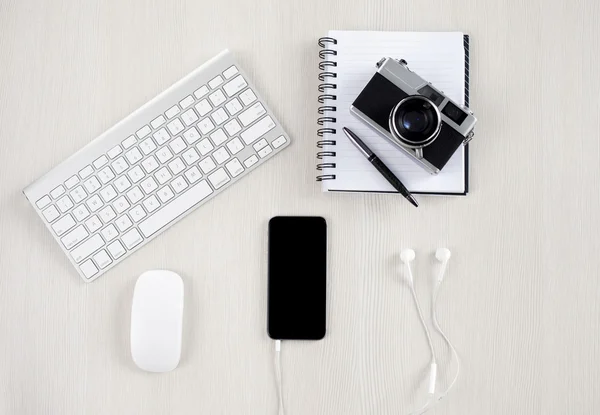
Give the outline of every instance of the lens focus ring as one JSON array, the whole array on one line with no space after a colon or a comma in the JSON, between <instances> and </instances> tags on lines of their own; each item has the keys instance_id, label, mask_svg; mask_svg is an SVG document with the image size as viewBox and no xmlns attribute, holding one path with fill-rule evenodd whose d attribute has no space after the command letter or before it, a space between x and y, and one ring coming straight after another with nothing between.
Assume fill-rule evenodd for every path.
<instances>
[{"instance_id":1,"label":"lens focus ring","mask_svg":"<svg viewBox=\"0 0 600 415\"><path fill-rule=\"evenodd\" d=\"M389 126L393 137L402 145L409 148L422 148L432 143L437 137L441 128L441 116L438 108L431 100L426 97L419 95L414 95L406 98L399 102L393 109L390 115L389 122Z\"/></svg>"}]
</instances>

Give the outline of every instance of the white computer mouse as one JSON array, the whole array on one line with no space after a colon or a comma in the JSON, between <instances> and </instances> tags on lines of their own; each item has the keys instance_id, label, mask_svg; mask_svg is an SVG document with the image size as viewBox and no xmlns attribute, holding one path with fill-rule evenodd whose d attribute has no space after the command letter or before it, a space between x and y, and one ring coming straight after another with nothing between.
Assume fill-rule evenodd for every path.
<instances>
[{"instance_id":1,"label":"white computer mouse","mask_svg":"<svg viewBox=\"0 0 600 415\"><path fill-rule=\"evenodd\" d=\"M131 351L133 360L140 369L151 372L167 372L176 368L180 360L182 339L182 325L184 302L184 288L182 279L178 274L167 270L152 270L143 273L138 279L135 286L132 303L131 324Z\"/></svg>"}]
</instances>

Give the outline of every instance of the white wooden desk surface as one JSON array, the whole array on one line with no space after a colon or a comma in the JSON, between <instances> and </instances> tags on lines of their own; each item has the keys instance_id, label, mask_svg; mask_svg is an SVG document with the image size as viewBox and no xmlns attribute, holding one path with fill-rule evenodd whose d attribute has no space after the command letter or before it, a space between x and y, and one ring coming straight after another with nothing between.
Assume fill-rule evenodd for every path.
<instances>
[{"instance_id":1,"label":"white wooden desk surface","mask_svg":"<svg viewBox=\"0 0 600 415\"><path fill-rule=\"evenodd\" d=\"M266 227L269 217L282 214L323 215L329 223L328 334L324 341L283 343L284 392L288 415L403 414L420 402L419 380L427 366L428 350L407 287L402 284L398 254L402 247L415 248L417 289L427 308L436 246L447 246L454 251L440 301L441 321L462 357L463 371L455 390L434 414L596 414L600 412L600 281L598 269L600 246L600 150L599 3L594 0L324 1L138 1L3 0L0 4L0 414L276 414L276 388L273 367L273 344L266 335ZM227 46L235 53L293 138L293 146L163 235L97 282L83 284L21 193L24 187L150 98ZM471 34L471 105L480 120L472 146L471 193L467 198L422 198L418 211L397 196L322 194L314 179L318 48L316 39L332 28L382 30L459 30ZM186 291L184 349L180 368L168 374L152 375L138 371L130 359L128 336L132 290L138 274L152 268L169 268L184 276ZM443 359L441 381L447 380L448 368ZM444 352L443 343L436 337L437 350Z\"/></svg>"}]
</instances>

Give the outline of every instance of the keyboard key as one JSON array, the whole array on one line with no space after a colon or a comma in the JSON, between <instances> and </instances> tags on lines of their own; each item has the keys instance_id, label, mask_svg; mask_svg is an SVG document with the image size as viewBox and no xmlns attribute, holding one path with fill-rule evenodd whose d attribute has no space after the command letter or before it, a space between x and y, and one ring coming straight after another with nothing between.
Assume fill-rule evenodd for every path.
<instances>
[{"instance_id":1,"label":"keyboard key","mask_svg":"<svg viewBox=\"0 0 600 415\"><path fill-rule=\"evenodd\" d=\"M196 166L193 166L184 173L188 181L192 184L194 183L201 178L201 174L199 170Z\"/></svg>"},{"instance_id":2,"label":"keyboard key","mask_svg":"<svg viewBox=\"0 0 600 415\"><path fill-rule=\"evenodd\" d=\"M135 147L128 152L124 154L130 164L134 164L143 158L142 154L141 153L137 147Z\"/></svg>"},{"instance_id":3,"label":"keyboard key","mask_svg":"<svg viewBox=\"0 0 600 415\"><path fill-rule=\"evenodd\" d=\"M158 162L154 156L149 156L149 157L142 161L141 165L147 173L151 173L159 167L159 163Z\"/></svg>"},{"instance_id":4,"label":"keyboard key","mask_svg":"<svg viewBox=\"0 0 600 415\"><path fill-rule=\"evenodd\" d=\"M103 155L97 159L93 162L94 167L97 169L99 169L108 163L108 158L104 155Z\"/></svg>"},{"instance_id":5,"label":"keyboard key","mask_svg":"<svg viewBox=\"0 0 600 415\"><path fill-rule=\"evenodd\" d=\"M49 196L47 195L45 195L36 202L36 206L40 209L42 209L48 205L50 204L51 200Z\"/></svg>"},{"instance_id":6,"label":"keyboard key","mask_svg":"<svg viewBox=\"0 0 600 415\"><path fill-rule=\"evenodd\" d=\"M209 113L212 109L212 107L209 102L205 99L196 104L195 108L200 116L204 116Z\"/></svg>"},{"instance_id":7,"label":"keyboard key","mask_svg":"<svg viewBox=\"0 0 600 415\"><path fill-rule=\"evenodd\" d=\"M172 176L168 169L165 167L160 168L155 175L156 178L161 185L167 182Z\"/></svg>"},{"instance_id":8,"label":"keyboard key","mask_svg":"<svg viewBox=\"0 0 600 415\"><path fill-rule=\"evenodd\" d=\"M126 253L126 251L121 242L117 240L108 245L107 248L110 254L115 260L117 259Z\"/></svg>"},{"instance_id":9,"label":"keyboard key","mask_svg":"<svg viewBox=\"0 0 600 415\"><path fill-rule=\"evenodd\" d=\"M146 216L146 212L145 211L142 207L141 205L137 205L128 212L129 215L134 222L138 222L139 221Z\"/></svg>"},{"instance_id":10,"label":"keyboard key","mask_svg":"<svg viewBox=\"0 0 600 415\"><path fill-rule=\"evenodd\" d=\"M139 224L139 228L145 237L149 237L175 219L179 217L185 212L204 199L213 192L206 180L202 180L184 192L177 198L162 207L151 216Z\"/></svg>"},{"instance_id":11,"label":"keyboard key","mask_svg":"<svg viewBox=\"0 0 600 415\"><path fill-rule=\"evenodd\" d=\"M118 192L121 193L128 189L130 186L131 188L131 183L127 177L126 176L122 176L115 180L114 185Z\"/></svg>"},{"instance_id":12,"label":"keyboard key","mask_svg":"<svg viewBox=\"0 0 600 415\"><path fill-rule=\"evenodd\" d=\"M209 95L209 99L213 105L214 106L216 107L222 104L222 103L226 101L226 97L220 89Z\"/></svg>"},{"instance_id":13,"label":"keyboard key","mask_svg":"<svg viewBox=\"0 0 600 415\"><path fill-rule=\"evenodd\" d=\"M244 146L237 136L236 138L232 139L227 145L228 148L231 153L231 154L235 155L236 154L244 148Z\"/></svg>"},{"instance_id":14,"label":"keyboard key","mask_svg":"<svg viewBox=\"0 0 600 415\"><path fill-rule=\"evenodd\" d=\"M122 141L122 143L121 143L124 149L127 149L131 147L136 144L137 141L135 137L133 136L129 136L128 138Z\"/></svg>"},{"instance_id":15,"label":"keyboard key","mask_svg":"<svg viewBox=\"0 0 600 415\"><path fill-rule=\"evenodd\" d=\"M118 157L111 165L116 174L120 174L126 170L129 166L127 162L124 157Z\"/></svg>"},{"instance_id":16,"label":"keyboard key","mask_svg":"<svg viewBox=\"0 0 600 415\"><path fill-rule=\"evenodd\" d=\"M84 224L90 233L92 233L99 229L102 225L101 221L100 220L97 215L94 215L87 220L86 220Z\"/></svg>"},{"instance_id":17,"label":"keyboard key","mask_svg":"<svg viewBox=\"0 0 600 415\"><path fill-rule=\"evenodd\" d=\"M79 179L75 174L65 181L65 185L67 189L71 189L79 183Z\"/></svg>"},{"instance_id":18,"label":"keyboard key","mask_svg":"<svg viewBox=\"0 0 600 415\"><path fill-rule=\"evenodd\" d=\"M223 168L220 168L208 176L208 178L215 189L217 189L221 187L230 181L230 177L229 176Z\"/></svg>"},{"instance_id":19,"label":"keyboard key","mask_svg":"<svg viewBox=\"0 0 600 415\"><path fill-rule=\"evenodd\" d=\"M198 127L200 130L202 134L207 134L215 128L215 127L211 120L207 117L202 120L198 123Z\"/></svg>"},{"instance_id":20,"label":"keyboard key","mask_svg":"<svg viewBox=\"0 0 600 415\"><path fill-rule=\"evenodd\" d=\"M115 224L117 228L118 228L120 232L123 232L131 227L133 224L132 222L127 215L124 215L115 220Z\"/></svg>"},{"instance_id":21,"label":"keyboard key","mask_svg":"<svg viewBox=\"0 0 600 415\"><path fill-rule=\"evenodd\" d=\"M227 137L222 129L219 129L210 134L210 137L213 142L215 146L219 146L228 139L227 138Z\"/></svg>"},{"instance_id":22,"label":"keyboard key","mask_svg":"<svg viewBox=\"0 0 600 415\"><path fill-rule=\"evenodd\" d=\"M145 175L140 166L135 166L135 167L127 172L127 174L133 183L136 183L143 179Z\"/></svg>"},{"instance_id":23,"label":"keyboard key","mask_svg":"<svg viewBox=\"0 0 600 415\"><path fill-rule=\"evenodd\" d=\"M181 193L184 189L188 187L188 185L184 178L181 176L177 176L170 184L171 186L175 192L176 193Z\"/></svg>"},{"instance_id":24,"label":"keyboard key","mask_svg":"<svg viewBox=\"0 0 600 415\"><path fill-rule=\"evenodd\" d=\"M203 140L199 142L196 146L196 147L199 151L201 155L205 155L212 151L214 147L213 146L209 139L203 139Z\"/></svg>"},{"instance_id":25,"label":"keyboard key","mask_svg":"<svg viewBox=\"0 0 600 415\"><path fill-rule=\"evenodd\" d=\"M82 261L99 249L104 246L104 242L99 234L95 234L90 238L71 251L71 256L73 257L74 261L78 263Z\"/></svg>"},{"instance_id":26,"label":"keyboard key","mask_svg":"<svg viewBox=\"0 0 600 415\"><path fill-rule=\"evenodd\" d=\"M234 158L234 159L227 163L225 166L232 177L235 177L242 173L244 170L243 166L241 164L237 158Z\"/></svg>"},{"instance_id":27,"label":"keyboard key","mask_svg":"<svg viewBox=\"0 0 600 415\"><path fill-rule=\"evenodd\" d=\"M196 122L199 119L197 114L196 113L193 109L190 109L186 111L181 115L181 118L186 126L189 126Z\"/></svg>"},{"instance_id":28,"label":"keyboard key","mask_svg":"<svg viewBox=\"0 0 600 415\"><path fill-rule=\"evenodd\" d=\"M152 138L148 137L148 138L141 142L139 146L145 156L153 152L157 147Z\"/></svg>"},{"instance_id":29,"label":"keyboard key","mask_svg":"<svg viewBox=\"0 0 600 415\"><path fill-rule=\"evenodd\" d=\"M112 223L100 231L104 239L108 242L114 239L118 236L118 232L116 228Z\"/></svg>"},{"instance_id":30,"label":"keyboard key","mask_svg":"<svg viewBox=\"0 0 600 415\"><path fill-rule=\"evenodd\" d=\"M133 228L122 236L122 238L121 238L127 249L130 249L136 246L143 241L143 240L140 234L136 228Z\"/></svg>"},{"instance_id":31,"label":"keyboard key","mask_svg":"<svg viewBox=\"0 0 600 415\"><path fill-rule=\"evenodd\" d=\"M66 249L70 249L89 236L89 234L83 226L79 225L74 229L61 238L61 242L62 242Z\"/></svg>"},{"instance_id":32,"label":"keyboard key","mask_svg":"<svg viewBox=\"0 0 600 415\"><path fill-rule=\"evenodd\" d=\"M82 180L88 177L92 174L93 174L93 168L89 165L80 170L78 174Z\"/></svg>"},{"instance_id":33,"label":"keyboard key","mask_svg":"<svg viewBox=\"0 0 600 415\"><path fill-rule=\"evenodd\" d=\"M153 134L153 136L159 146L162 145L170 139L170 135L169 134L165 128L160 128L157 132Z\"/></svg>"},{"instance_id":34,"label":"keyboard key","mask_svg":"<svg viewBox=\"0 0 600 415\"><path fill-rule=\"evenodd\" d=\"M178 157L169 163L168 166L171 171L174 175L176 175L185 169L185 165L182 160Z\"/></svg>"},{"instance_id":35,"label":"keyboard key","mask_svg":"<svg viewBox=\"0 0 600 415\"><path fill-rule=\"evenodd\" d=\"M246 106L255 101L257 98L253 91L251 89L247 89L239 95L239 97L244 105Z\"/></svg>"},{"instance_id":36,"label":"keyboard key","mask_svg":"<svg viewBox=\"0 0 600 415\"><path fill-rule=\"evenodd\" d=\"M208 87L205 85L203 85L194 92L194 96L198 99L199 99L206 95L209 91Z\"/></svg>"},{"instance_id":37,"label":"keyboard key","mask_svg":"<svg viewBox=\"0 0 600 415\"><path fill-rule=\"evenodd\" d=\"M189 148L189 149L185 151L182 155L183 160L185 161L187 165L191 165L200 159L200 156L199 156L197 151L193 148Z\"/></svg>"},{"instance_id":38,"label":"keyboard key","mask_svg":"<svg viewBox=\"0 0 600 415\"><path fill-rule=\"evenodd\" d=\"M217 163L217 164L221 164L223 163L230 158L230 155L225 147L221 147L214 152L212 156Z\"/></svg>"},{"instance_id":39,"label":"keyboard key","mask_svg":"<svg viewBox=\"0 0 600 415\"><path fill-rule=\"evenodd\" d=\"M136 132L136 136L140 139L141 139L147 136L151 132L151 128L147 125L145 125Z\"/></svg>"},{"instance_id":40,"label":"keyboard key","mask_svg":"<svg viewBox=\"0 0 600 415\"><path fill-rule=\"evenodd\" d=\"M98 273L98 269L95 265L91 259L82 263L79 268L86 278L88 279L92 277L96 274Z\"/></svg>"},{"instance_id":41,"label":"keyboard key","mask_svg":"<svg viewBox=\"0 0 600 415\"><path fill-rule=\"evenodd\" d=\"M247 145L251 144L266 133L275 127L275 123L270 116L265 116L259 121L240 134L240 136Z\"/></svg>"},{"instance_id":42,"label":"keyboard key","mask_svg":"<svg viewBox=\"0 0 600 415\"><path fill-rule=\"evenodd\" d=\"M233 119L226 123L224 127L230 137L232 137L236 134L242 129L236 119Z\"/></svg>"},{"instance_id":43,"label":"keyboard key","mask_svg":"<svg viewBox=\"0 0 600 415\"><path fill-rule=\"evenodd\" d=\"M186 144L185 143L181 137L177 137L169 143L169 147L170 147L174 154L178 154L186 148Z\"/></svg>"},{"instance_id":44,"label":"keyboard key","mask_svg":"<svg viewBox=\"0 0 600 415\"><path fill-rule=\"evenodd\" d=\"M258 152L258 155L262 158L266 157L266 156L272 152L272 148L268 145L262 149Z\"/></svg>"},{"instance_id":45,"label":"keyboard key","mask_svg":"<svg viewBox=\"0 0 600 415\"><path fill-rule=\"evenodd\" d=\"M161 115L151 121L151 125L153 129L156 129L163 125L166 121L165 117Z\"/></svg>"},{"instance_id":46,"label":"keyboard key","mask_svg":"<svg viewBox=\"0 0 600 415\"><path fill-rule=\"evenodd\" d=\"M101 250L96 254L92 257L95 262L101 269L106 268L111 262L112 264L112 260L106 252L105 250Z\"/></svg>"},{"instance_id":47,"label":"keyboard key","mask_svg":"<svg viewBox=\"0 0 600 415\"><path fill-rule=\"evenodd\" d=\"M179 102L179 106L180 105L182 109L185 109L194 103L194 98L190 95L189 95Z\"/></svg>"},{"instance_id":48,"label":"keyboard key","mask_svg":"<svg viewBox=\"0 0 600 415\"><path fill-rule=\"evenodd\" d=\"M122 150L121 146L117 145L108 151L107 155L108 155L110 159L114 159L116 157L120 154L121 154L123 150Z\"/></svg>"},{"instance_id":49,"label":"keyboard key","mask_svg":"<svg viewBox=\"0 0 600 415\"><path fill-rule=\"evenodd\" d=\"M231 66L223 72L224 77L227 79L231 78L233 76L238 73L238 70L236 66Z\"/></svg>"},{"instance_id":50,"label":"keyboard key","mask_svg":"<svg viewBox=\"0 0 600 415\"><path fill-rule=\"evenodd\" d=\"M85 202L87 206L90 210L91 212L95 212L102 207L103 203L98 195L94 195Z\"/></svg>"},{"instance_id":51,"label":"keyboard key","mask_svg":"<svg viewBox=\"0 0 600 415\"><path fill-rule=\"evenodd\" d=\"M199 166L204 173L206 174L210 172L216 168L216 165L213 160L209 156L203 160L199 163Z\"/></svg>"},{"instance_id":52,"label":"keyboard key","mask_svg":"<svg viewBox=\"0 0 600 415\"><path fill-rule=\"evenodd\" d=\"M70 196L64 196L56 202L56 205L61 212L64 213L66 212L73 207L73 203L69 197Z\"/></svg>"},{"instance_id":53,"label":"keyboard key","mask_svg":"<svg viewBox=\"0 0 600 415\"><path fill-rule=\"evenodd\" d=\"M158 186L156 182L152 176L151 176L149 177L148 177L140 183L140 185L143 191L147 194L149 194L153 192Z\"/></svg>"},{"instance_id":54,"label":"keyboard key","mask_svg":"<svg viewBox=\"0 0 600 415\"><path fill-rule=\"evenodd\" d=\"M82 186L78 186L69 193L74 202L74 203L78 203L83 200L87 197L87 193L86 192Z\"/></svg>"},{"instance_id":55,"label":"keyboard key","mask_svg":"<svg viewBox=\"0 0 600 415\"><path fill-rule=\"evenodd\" d=\"M243 108L242 105L236 97L226 104L225 103L225 108L226 108L230 115L234 115L240 111Z\"/></svg>"},{"instance_id":56,"label":"keyboard key","mask_svg":"<svg viewBox=\"0 0 600 415\"><path fill-rule=\"evenodd\" d=\"M209 87L212 89L216 88L218 86L222 83L223 83L223 78L219 75L208 82Z\"/></svg>"},{"instance_id":57,"label":"keyboard key","mask_svg":"<svg viewBox=\"0 0 600 415\"><path fill-rule=\"evenodd\" d=\"M274 148L276 149L278 148L286 142L286 138L282 135L277 138L271 143Z\"/></svg>"},{"instance_id":58,"label":"keyboard key","mask_svg":"<svg viewBox=\"0 0 600 415\"><path fill-rule=\"evenodd\" d=\"M268 144L267 140L263 138L254 144L253 147L257 152L263 148L268 145Z\"/></svg>"},{"instance_id":59,"label":"keyboard key","mask_svg":"<svg viewBox=\"0 0 600 415\"><path fill-rule=\"evenodd\" d=\"M75 216L76 220L80 222L86 218L90 215L90 213L86 206L82 204L82 205L77 206L73 211L73 215Z\"/></svg>"},{"instance_id":60,"label":"keyboard key","mask_svg":"<svg viewBox=\"0 0 600 415\"><path fill-rule=\"evenodd\" d=\"M186 141L190 145L199 140L201 136L200 135L195 127L192 127L183 133L183 137Z\"/></svg>"},{"instance_id":61,"label":"keyboard key","mask_svg":"<svg viewBox=\"0 0 600 415\"><path fill-rule=\"evenodd\" d=\"M73 227L76 223L71 214L67 214L67 215L63 217L56 221L51 225L58 237L62 235Z\"/></svg>"},{"instance_id":62,"label":"keyboard key","mask_svg":"<svg viewBox=\"0 0 600 415\"><path fill-rule=\"evenodd\" d=\"M111 181L115 176L115 175L110 168L108 166L98 172L98 177L103 184L105 184Z\"/></svg>"},{"instance_id":63,"label":"keyboard key","mask_svg":"<svg viewBox=\"0 0 600 415\"><path fill-rule=\"evenodd\" d=\"M223 123L229 119L229 117L225 110L223 108L219 108L211 114L211 117L217 125L219 125Z\"/></svg>"},{"instance_id":64,"label":"keyboard key","mask_svg":"<svg viewBox=\"0 0 600 415\"><path fill-rule=\"evenodd\" d=\"M174 197L174 193L173 192L168 185L158 190L157 194L160 201L164 203Z\"/></svg>"},{"instance_id":65,"label":"keyboard key","mask_svg":"<svg viewBox=\"0 0 600 415\"><path fill-rule=\"evenodd\" d=\"M147 199L143 201L143 204L147 211L150 213L159 208L160 204L156 196L152 195Z\"/></svg>"},{"instance_id":66,"label":"keyboard key","mask_svg":"<svg viewBox=\"0 0 600 415\"><path fill-rule=\"evenodd\" d=\"M223 86L223 89L228 96L230 97L236 94L246 87L247 86L247 82L245 80L242 75L238 75L230 81Z\"/></svg>"},{"instance_id":67,"label":"keyboard key","mask_svg":"<svg viewBox=\"0 0 600 415\"><path fill-rule=\"evenodd\" d=\"M251 155L251 156L247 158L244 162L244 165L248 168L249 168L258 162L259 158L255 155Z\"/></svg>"},{"instance_id":68,"label":"keyboard key","mask_svg":"<svg viewBox=\"0 0 600 415\"><path fill-rule=\"evenodd\" d=\"M114 207L119 214L123 212L129 208L130 204L125 197L126 196L121 196L115 200L113 204Z\"/></svg>"},{"instance_id":69,"label":"keyboard key","mask_svg":"<svg viewBox=\"0 0 600 415\"><path fill-rule=\"evenodd\" d=\"M240 113L238 117L241 123L245 126L249 125L267 112L260 102L257 102L241 113Z\"/></svg>"},{"instance_id":70,"label":"keyboard key","mask_svg":"<svg viewBox=\"0 0 600 415\"><path fill-rule=\"evenodd\" d=\"M63 185L59 185L50 192L50 196L55 199L64 194L66 190L65 189Z\"/></svg>"},{"instance_id":71,"label":"keyboard key","mask_svg":"<svg viewBox=\"0 0 600 415\"><path fill-rule=\"evenodd\" d=\"M93 176L92 176L84 182L84 185L88 193L92 193L99 189L101 185L97 178Z\"/></svg>"},{"instance_id":72,"label":"keyboard key","mask_svg":"<svg viewBox=\"0 0 600 415\"><path fill-rule=\"evenodd\" d=\"M166 125L169 131L172 135L176 135L184 129L183 125L179 119L176 119Z\"/></svg>"},{"instance_id":73,"label":"keyboard key","mask_svg":"<svg viewBox=\"0 0 600 415\"><path fill-rule=\"evenodd\" d=\"M179 107L176 105L174 105L174 106L167 110L165 114L166 115L168 119L170 119L176 116L180 111Z\"/></svg>"},{"instance_id":74,"label":"keyboard key","mask_svg":"<svg viewBox=\"0 0 600 415\"><path fill-rule=\"evenodd\" d=\"M160 163L164 163L171 159L173 155L169 149L168 147L163 147L157 151L156 156L160 162Z\"/></svg>"},{"instance_id":75,"label":"keyboard key","mask_svg":"<svg viewBox=\"0 0 600 415\"><path fill-rule=\"evenodd\" d=\"M98 215L102 221L105 224L109 222L116 217L116 214L111 206L106 206L98 212Z\"/></svg>"}]
</instances>

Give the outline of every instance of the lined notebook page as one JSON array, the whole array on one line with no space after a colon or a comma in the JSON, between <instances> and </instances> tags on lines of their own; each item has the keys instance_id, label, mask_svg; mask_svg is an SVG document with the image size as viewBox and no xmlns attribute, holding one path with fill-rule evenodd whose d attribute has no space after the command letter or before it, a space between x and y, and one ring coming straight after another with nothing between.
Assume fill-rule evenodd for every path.
<instances>
[{"instance_id":1,"label":"lined notebook page","mask_svg":"<svg viewBox=\"0 0 600 415\"><path fill-rule=\"evenodd\" d=\"M370 129L349 112L349 107L376 71L375 64L383 57L401 58L407 60L409 68L444 92L457 103L464 104L465 58L462 33L382 32L347 31L330 31L328 36L337 39L337 44L332 47L337 50L337 56L328 56L328 60L336 61L337 89L333 91L338 97L334 104L337 108L335 115L336 123L329 125L337 130L337 134L330 134L324 138L336 140L336 158L325 158L322 162L336 162L336 169L327 172L337 175L335 180L323 181L323 190L356 191L376 191L383 192L395 190L352 144L341 130L345 125L355 132L384 162L400 179L410 191L430 193L465 193L465 149L461 146L438 175L431 175L388 141Z\"/></svg>"}]
</instances>

